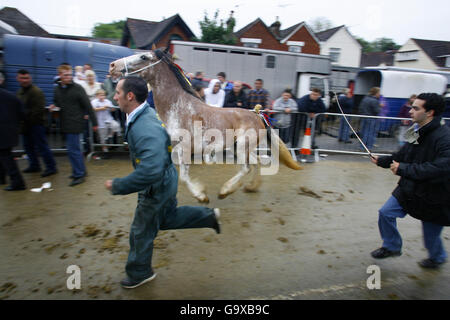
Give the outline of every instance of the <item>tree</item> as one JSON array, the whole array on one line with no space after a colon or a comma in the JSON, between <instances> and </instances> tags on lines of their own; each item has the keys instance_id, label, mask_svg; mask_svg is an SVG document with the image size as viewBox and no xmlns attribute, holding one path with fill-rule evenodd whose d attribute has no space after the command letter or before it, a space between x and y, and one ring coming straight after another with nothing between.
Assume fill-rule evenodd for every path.
<instances>
[{"instance_id":1,"label":"tree","mask_svg":"<svg viewBox=\"0 0 450 320\"><path fill-rule=\"evenodd\" d=\"M325 17L316 17L308 22L308 24L312 29L315 33L316 33L327 30L328 29L333 28L334 25L332 21Z\"/></svg>"},{"instance_id":2,"label":"tree","mask_svg":"<svg viewBox=\"0 0 450 320\"><path fill-rule=\"evenodd\" d=\"M375 40L371 42L369 42L362 38L357 38L358 42L361 44L363 53L376 52L384 52L394 50L398 50L401 46L397 44L390 38L386 38L382 37L384 38L378 38Z\"/></svg>"},{"instance_id":3,"label":"tree","mask_svg":"<svg viewBox=\"0 0 450 320\"><path fill-rule=\"evenodd\" d=\"M92 32L94 38L108 38L119 39L122 37L123 31L125 24L126 21L122 20L123 21L115 21L111 23L104 24L100 23L95 24L95 25Z\"/></svg>"},{"instance_id":4,"label":"tree","mask_svg":"<svg viewBox=\"0 0 450 320\"><path fill-rule=\"evenodd\" d=\"M204 20L199 22L202 33L202 37L199 41L207 43L226 44L232 45L236 43L236 39L233 33L233 30L236 22L232 15L234 14L232 10L230 17L227 21L226 26L224 26L223 20L218 21L219 11L218 9L214 15L214 19L210 19L206 11L205 10Z\"/></svg>"},{"instance_id":5,"label":"tree","mask_svg":"<svg viewBox=\"0 0 450 320\"><path fill-rule=\"evenodd\" d=\"M386 38L382 37L384 38L379 38L372 42L373 49L377 52L383 52L393 50L398 50L401 46L396 44L391 38Z\"/></svg>"}]
</instances>

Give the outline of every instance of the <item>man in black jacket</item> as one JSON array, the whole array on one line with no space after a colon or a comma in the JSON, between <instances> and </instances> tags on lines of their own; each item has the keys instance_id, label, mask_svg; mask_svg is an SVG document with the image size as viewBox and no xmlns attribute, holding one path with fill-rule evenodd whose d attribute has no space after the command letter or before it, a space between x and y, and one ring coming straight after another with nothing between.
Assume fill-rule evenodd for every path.
<instances>
[{"instance_id":1,"label":"man in black jacket","mask_svg":"<svg viewBox=\"0 0 450 320\"><path fill-rule=\"evenodd\" d=\"M443 124L441 116L445 107L443 98L437 94L429 93L422 93L415 100L411 109L410 114L414 124L405 134L406 143L397 153L387 157L372 157L372 162L383 168L390 168L393 173L401 177L397 187L383 207L379 211L379 228L383 243L382 247L372 252L372 256L377 259L401 255L402 240L396 225L396 218L402 218L407 214L422 221L425 246L429 254L429 258L418 262L420 266L426 268L437 268L446 261L447 255L442 243L440 236L444 226L450 226L450 128Z\"/></svg>"},{"instance_id":2,"label":"man in black jacket","mask_svg":"<svg viewBox=\"0 0 450 320\"><path fill-rule=\"evenodd\" d=\"M243 86L241 81L235 81L232 90L227 93L226 92L225 101L223 107L226 108L242 108L246 109L248 108L248 104L246 95L242 88Z\"/></svg>"},{"instance_id":3,"label":"man in black jacket","mask_svg":"<svg viewBox=\"0 0 450 320\"><path fill-rule=\"evenodd\" d=\"M10 185L3 190L9 191L24 190L26 189L24 181L12 154L12 148L19 144L19 126L24 117L24 111L22 103L17 97L5 90L0 88L0 151L0 184L6 184L5 174L10 175Z\"/></svg>"},{"instance_id":4,"label":"man in black jacket","mask_svg":"<svg viewBox=\"0 0 450 320\"><path fill-rule=\"evenodd\" d=\"M17 74L17 80L20 84L20 88L16 94L19 99L23 102L25 110L25 116L23 128L23 144L28 157L29 167L24 170L25 173L40 172L41 168L38 156L38 152L43 159L47 169L40 176L46 177L57 173L56 163L47 141L45 125L46 120L45 115L45 98L44 94L40 88L33 84L31 75L28 70L20 69Z\"/></svg>"},{"instance_id":5,"label":"man in black jacket","mask_svg":"<svg viewBox=\"0 0 450 320\"><path fill-rule=\"evenodd\" d=\"M55 87L54 94L54 105L51 106L51 110L60 110L61 131L65 134L68 152L68 156L72 167L72 173L71 178L73 179L69 186L74 186L84 182L84 178L86 174L86 170L80 144L81 137L85 127L85 120L90 119L94 130L97 131L97 119L85 90L78 84L73 82L72 69L70 65L63 64L58 67L58 72L60 79L60 83Z\"/></svg>"}]
</instances>

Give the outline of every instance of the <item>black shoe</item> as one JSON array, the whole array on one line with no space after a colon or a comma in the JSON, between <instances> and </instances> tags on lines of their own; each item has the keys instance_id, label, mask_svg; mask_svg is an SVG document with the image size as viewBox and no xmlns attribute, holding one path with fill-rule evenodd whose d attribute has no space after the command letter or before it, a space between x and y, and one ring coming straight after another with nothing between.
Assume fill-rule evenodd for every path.
<instances>
[{"instance_id":1,"label":"black shoe","mask_svg":"<svg viewBox=\"0 0 450 320\"><path fill-rule=\"evenodd\" d=\"M214 208L215 222L213 226L213 229L217 232L215 233L220 234L221 232L221 225L219 221L220 215L220 209L216 208Z\"/></svg>"},{"instance_id":2,"label":"black shoe","mask_svg":"<svg viewBox=\"0 0 450 320\"><path fill-rule=\"evenodd\" d=\"M21 172L26 173L32 173L39 172L42 170L39 168L33 168L29 167L25 169Z\"/></svg>"},{"instance_id":3,"label":"black shoe","mask_svg":"<svg viewBox=\"0 0 450 320\"><path fill-rule=\"evenodd\" d=\"M74 186L82 183L86 181L85 180L84 177L81 177L77 178L73 178L72 182L68 185L70 186Z\"/></svg>"},{"instance_id":4,"label":"black shoe","mask_svg":"<svg viewBox=\"0 0 450 320\"><path fill-rule=\"evenodd\" d=\"M55 170L45 170L41 175L41 177L46 177L57 173L58 172L55 168Z\"/></svg>"},{"instance_id":5,"label":"black shoe","mask_svg":"<svg viewBox=\"0 0 450 320\"><path fill-rule=\"evenodd\" d=\"M382 259L390 257L400 256L402 254L401 251L391 251L386 248L382 247L372 252L371 253L372 257L376 259Z\"/></svg>"},{"instance_id":6,"label":"black shoe","mask_svg":"<svg viewBox=\"0 0 450 320\"><path fill-rule=\"evenodd\" d=\"M5 187L4 190L7 191L13 191L26 190L26 187L24 186L10 186L12 185Z\"/></svg>"},{"instance_id":7,"label":"black shoe","mask_svg":"<svg viewBox=\"0 0 450 320\"><path fill-rule=\"evenodd\" d=\"M142 280L137 281L133 280L128 277L127 277L120 282L121 286L124 288L128 289L132 289L142 285L153 280L156 276L156 273L154 273L150 276Z\"/></svg>"},{"instance_id":8,"label":"black shoe","mask_svg":"<svg viewBox=\"0 0 450 320\"><path fill-rule=\"evenodd\" d=\"M68 178L72 179L76 178L75 177L73 174L68 177ZM87 171L86 171L84 175L81 177L87 177L88 176Z\"/></svg>"},{"instance_id":9,"label":"black shoe","mask_svg":"<svg viewBox=\"0 0 450 320\"><path fill-rule=\"evenodd\" d=\"M430 259L425 259L419 262L418 261L419 266L423 267L424 268L431 269L435 269L439 268L440 265L444 263L445 262L438 262L434 260Z\"/></svg>"}]
</instances>

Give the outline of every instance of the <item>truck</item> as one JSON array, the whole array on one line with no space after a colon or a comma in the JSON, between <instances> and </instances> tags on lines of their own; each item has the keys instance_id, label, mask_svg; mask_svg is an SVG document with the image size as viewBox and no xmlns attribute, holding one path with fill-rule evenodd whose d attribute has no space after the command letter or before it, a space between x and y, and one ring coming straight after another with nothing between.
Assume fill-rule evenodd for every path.
<instances>
[{"instance_id":1,"label":"truck","mask_svg":"<svg viewBox=\"0 0 450 320\"><path fill-rule=\"evenodd\" d=\"M329 83L328 79L331 73L331 62L328 56L289 52L238 46L224 45L196 42L190 42L174 40L171 44L171 49L178 58L177 62L186 72L193 73L202 70L207 78L215 78L218 72L225 72L228 80L239 80L243 82L253 84L256 79L262 79L264 83L264 88L269 91L272 100L280 97L283 90L289 88L298 97L308 94L311 88L317 87L322 90L325 104L329 106Z\"/></svg>"}]
</instances>

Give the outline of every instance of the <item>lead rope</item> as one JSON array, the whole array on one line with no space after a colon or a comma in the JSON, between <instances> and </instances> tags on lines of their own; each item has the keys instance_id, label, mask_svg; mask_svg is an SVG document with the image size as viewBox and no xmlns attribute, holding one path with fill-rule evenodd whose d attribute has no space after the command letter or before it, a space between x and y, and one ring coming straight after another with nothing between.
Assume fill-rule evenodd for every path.
<instances>
[{"instance_id":1,"label":"lead rope","mask_svg":"<svg viewBox=\"0 0 450 320\"><path fill-rule=\"evenodd\" d=\"M357 138L361 144L367 152L370 157L374 158L373 154L370 151L367 147L363 142L350 123L347 118L343 111L339 102L339 99L335 92L333 92L336 98L337 104L345 120Z\"/></svg>"}]
</instances>

